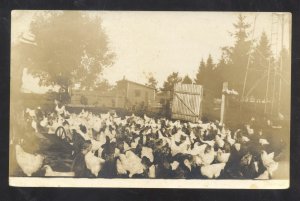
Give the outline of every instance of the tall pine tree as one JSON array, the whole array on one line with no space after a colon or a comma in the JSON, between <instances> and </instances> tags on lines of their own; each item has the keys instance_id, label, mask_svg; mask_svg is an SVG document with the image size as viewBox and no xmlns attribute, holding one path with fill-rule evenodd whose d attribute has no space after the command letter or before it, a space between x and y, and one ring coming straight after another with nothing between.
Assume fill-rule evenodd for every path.
<instances>
[{"instance_id":1,"label":"tall pine tree","mask_svg":"<svg viewBox=\"0 0 300 201\"><path fill-rule=\"evenodd\" d=\"M203 83L204 79L204 73L206 65L202 57L200 64L200 67L199 65L198 71L196 75L195 82L196 84L203 85L204 81Z\"/></svg>"},{"instance_id":2,"label":"tall pine tree","mask_svg":"<svg viewBox=\"0 0 300 201\"><path fill-rule=\"evenodd\" d=\"M234 45L230 47L226 47L222 48L224 52L223 52L225 57L228 62L228 64L224 70L225 79L229 82L230 87L235 89L236 90L241 94L244 79L248 60L249 55L251 46L251 41L248 36L248 30L250 27L250 23L249 25L246 21L246 17L240 14L236 23L233 24L235 30L232 34L232 35L235 39L235 43Z\"/></svg>"}]
</instances>

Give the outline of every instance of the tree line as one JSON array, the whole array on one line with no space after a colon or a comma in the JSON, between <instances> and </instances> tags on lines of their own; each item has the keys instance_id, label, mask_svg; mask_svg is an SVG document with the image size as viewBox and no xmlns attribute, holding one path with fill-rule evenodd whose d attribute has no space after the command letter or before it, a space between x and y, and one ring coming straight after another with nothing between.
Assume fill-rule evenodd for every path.
<instances>
[{"instance_id":1,"label":"tree line","mask_svg":"<svg viewBox=\"0 0 300 201\"><path fill-rule=\"evenodd\" d=\"M275 55L272 49L270 40L265 31L262 32L258 41L250 39L251 28L251 24L247 23L246 17L240 14L234 24L233 22L234 31L229 34L236 40L232 46L221 47L222 52L221 57L218 61L214 61L211 54L206 58L202 58L200 61L198 71L194 79L187 75L180 77L178 72L171 73L164 82L161 88L162 91L172 91L175 83L194 84L198 84L203 86L205 98L210 101L215 98L220 98L222 94L222 82L228 82L230 88L236 90L239 94L240 99L244 90L244 97L259 99L263 100L266 96L267 84L269 89L267 95L267 99L271 99L272 94L272 90L275 90L275 96L278 97L279 77L282 79L282 91L281 98L289 101L290 81L291 56L289 51L284 47L279 51L279 55ZM155 87L157 83L153 77L149 77L148 85ZM248 68L248 73L245 88L244 86L247 68ZM282 73L280 73L280 66L282 66Z\"/></svg>"}]
</instances>

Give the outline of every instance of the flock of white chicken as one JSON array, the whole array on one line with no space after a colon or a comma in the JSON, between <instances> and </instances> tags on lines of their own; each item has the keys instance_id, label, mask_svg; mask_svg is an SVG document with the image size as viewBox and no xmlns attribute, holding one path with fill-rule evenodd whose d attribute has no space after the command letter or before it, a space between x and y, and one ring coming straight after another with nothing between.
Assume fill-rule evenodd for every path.
<instances>
[{"instance_id":1,"label":"flock of white chicken","mask_svg":"<svg viewBox=\"0 0 300 201\"><path fill-rule=\"evenodd\" d=\"M70 144L75 146L73 134L74 132L80 135L84 142L89 142L90 146L79 150L84 156L84 160L86 168L94 177L98 177L109 157L107 157L105 145L112 146L114 149L111 155L116 173L116 177L120 176L127 177L134 177L141 174L145 178L161 178L161 169L167 170L169 177L180 170L184 171L184 176L179 178L187 178L185 174L193 175L197 174L204 178L214 179L219 178L226 172L226 168L234 167L239 175L243 176L241 168L252 165L254 173L252 179L270 179L278 167L278 162L274 161L274 152L267 153L267 150L263 148L270 145L268 139L262 138L258 138L258 142L253 142L251 136L258 135L258 131L254 130L250 125L246 125L242 128L232 132L224 125L214 122L204 123L200 121L195 123L187 122L174 121L163 118L156 119L145 116L141 117L133 115L122 118L115 114L94 114L90 112L82 110L79 114L70 113L63 107L56 106L56 111L49 115L43 116L38 121L35 110L28 109L25 111L31 118L31 127L38 133L38 127L44 128L49 134L53 133L58 126L65 125L66 130L74 131L68 133L66 137L70 138ZM41 169L45 169L45 176L50 177L74 177L76 174L72 168L69 172L60 172L54 171L50 165L46 164L44 160L45 156L31 154L24 151L21 144L15 145L16 153L16 159L19 166L27 176L31 176ZM248 149L250 144L255 144L259 151L258 157ZM75 149L71 154L78 154ZM232 161L238 161L231 165Z\"/></svg>"}]
</instances>

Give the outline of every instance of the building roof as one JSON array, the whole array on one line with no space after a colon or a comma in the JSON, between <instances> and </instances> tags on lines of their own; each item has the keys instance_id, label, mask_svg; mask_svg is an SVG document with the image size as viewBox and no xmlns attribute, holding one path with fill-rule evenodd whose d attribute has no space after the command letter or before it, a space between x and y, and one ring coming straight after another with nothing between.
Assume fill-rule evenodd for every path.
<instances>
[{"instance_id":1,"label":"building roof","mask_svg":"<svg viewBox=\"0 0 300 201\"><path fill-rule=\"evenodd\" d=\"M155 88L148 86L146 86L146 85L131 81L129 80L124 79L117 81L117 83L124 82L126 82L137 85L147 88L155 90Z\"/></svg>"}]
</instances>

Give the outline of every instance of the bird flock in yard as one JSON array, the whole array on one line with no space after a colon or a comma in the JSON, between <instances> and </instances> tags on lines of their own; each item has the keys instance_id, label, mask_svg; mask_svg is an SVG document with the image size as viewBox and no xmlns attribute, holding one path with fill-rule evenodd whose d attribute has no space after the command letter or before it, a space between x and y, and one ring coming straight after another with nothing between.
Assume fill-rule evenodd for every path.
<instances>
[{"instance_id":1,"label":"bird flock in yard","mask_svg":"<svg viewBox=\"0 0 300 201\"><path fill-rule=\"evenodd\" d=\"M278 162L274 161L274 156L280 152L272 143L272 129L253 119L233 131L218 122L182 122L178 120L171 120L164 118L151 118L145 115L141 117L132 115L121 118L116 113L96 114L83 110L78 114L70 113L63 107L56 106L56 110L46 116L40 109L36 110L26 109L25 114L35 132L46 131L49 135L54 133L57 127L63 126L67 134L62 138L67 138L66 143L70 144L73 149L71 155L73 163L69 172L55 172L50 165L45 163L45 156L25 152L20 144L15 145L17 164L27 176L31 176L36 172L43 169L46 177L86 177L123 178L141 178L196 179L270 179L278 167Z\"/></svg>"}]
</instances>

